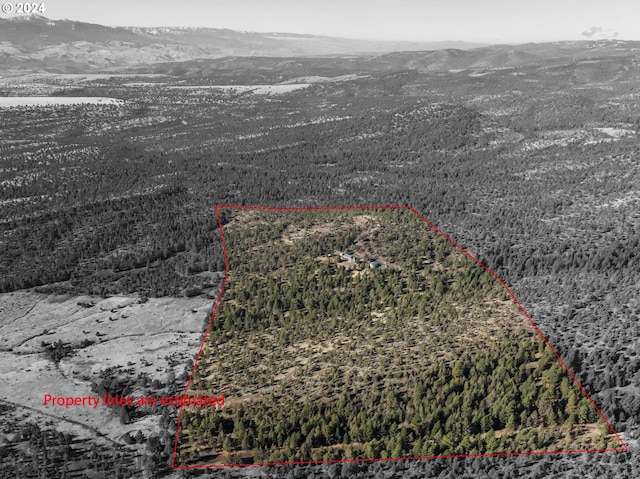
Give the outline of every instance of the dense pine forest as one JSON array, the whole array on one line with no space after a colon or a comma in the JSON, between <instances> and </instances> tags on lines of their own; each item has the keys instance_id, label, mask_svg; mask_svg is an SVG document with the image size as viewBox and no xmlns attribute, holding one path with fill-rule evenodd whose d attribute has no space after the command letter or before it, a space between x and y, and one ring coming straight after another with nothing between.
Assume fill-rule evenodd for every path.
<instances>
[{"instance_id":1,"label":"dense pine forest","mask_svg":"<svg viewBox=\"0 0 640 479\"><path fill-rule=\"evenodd\" d=\"M572 379L495 277L457 249L409 209L298 212L246 210L225 217L225 241L230 274L189 389L191 394L225 394L225 408L187 408L182 415L179 461L236 463L299 462L473 454L612 449L622 446Z\"/></svg>"}]
</instances>

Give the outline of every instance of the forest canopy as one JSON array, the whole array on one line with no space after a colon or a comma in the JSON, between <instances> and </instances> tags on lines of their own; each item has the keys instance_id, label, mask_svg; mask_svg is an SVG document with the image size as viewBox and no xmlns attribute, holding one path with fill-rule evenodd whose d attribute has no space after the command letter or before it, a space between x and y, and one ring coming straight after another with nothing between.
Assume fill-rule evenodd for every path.
<instances>
[{"instance_id":1,"label":"forest canopy","mask_svg":"<svg viewBox=\"0 0 640 479\"><path fill-rule=\"evenodd\" d=\"M185 408L182 414L178 460L180 464L293 462L597 449L620 446L618 440L499 281L492 274L455 247L408 208L304 211L225 210L223 230L230 272L189 389L190 394L226 394L224 408Z\"/></svg>"}]
</instances>

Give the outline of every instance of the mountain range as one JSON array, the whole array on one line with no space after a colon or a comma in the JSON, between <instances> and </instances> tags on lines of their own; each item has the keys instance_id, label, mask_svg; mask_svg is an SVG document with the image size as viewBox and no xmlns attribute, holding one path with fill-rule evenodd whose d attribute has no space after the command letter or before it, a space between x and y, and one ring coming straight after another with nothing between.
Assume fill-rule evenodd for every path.
<instances>
[{"instance_id":1,"label":"mountain range","mask_svg":"<svg viewBox=\"0 0 640 479\"><path fill-rule=\"evenodd\" d=\"M111 27L69 20L51 20L42 16L33 14L0 20L0 66L7 68L23 67L53 71L82 71L98 69L111 69L153 63L208 58L259 56L274 57L302 57L322 55L338 55L371 54L396 51L432 50L446 48L466 49L482 45L463 42L443 42L439 43L359 40L322 36L285 33L263 33L238 31L216 28L165 27L152 28L132 27Z\"/></svg>"},{"instance_id":2,"label":"mountain range","mask_svg":"<svg viewBox=\"0 0 640 479\"><path fill-rule=\"evenodd\" d=\"M64 73L102 71L118 71L127 69L161 71L181 65L200 68L204 60L207 66L216 69L270 69L275 64L286 64L293 58L308 58L316 70L324 68L350 71L443 71L455 69L484 69L509 68L579 62L620 57L630 60L640 55L640 42L616 40L595 40L513 45L484 45L461 42L443 42L437 43L370 41L301 34L247 32L216 28L162 27L112 27L69 20L53 20L34 14L0 20L0 69L7 71L44 71Z\"/></svg>"}]
</instances>

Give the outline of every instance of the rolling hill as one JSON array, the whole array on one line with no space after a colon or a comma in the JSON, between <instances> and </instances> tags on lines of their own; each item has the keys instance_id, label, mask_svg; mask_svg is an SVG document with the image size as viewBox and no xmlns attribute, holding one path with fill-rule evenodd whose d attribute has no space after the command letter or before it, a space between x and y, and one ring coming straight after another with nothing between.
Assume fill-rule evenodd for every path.
<instances>
[{"instance_id":1,"label":"rolling hill","mask_svg":"<svg viewBox=\"0 0 640 479\"><path fill-rule=\"evenodd\" d=\"M218 58L232 56L278 56L282 57L374 53L408 50L422 50L448 48L472 48L480 45L458 42L428 43L371 41L286 33L268 33L246 32L217 28L164 27L152 28L130 27L111 27L69 20L52 20L39 15L29 15L0 20L0 66L7 68L24 68L54 71L85 71L89 69L121 68L136 65L170 61L181 61L199 58Z\"/></svg>"}]
</instances>

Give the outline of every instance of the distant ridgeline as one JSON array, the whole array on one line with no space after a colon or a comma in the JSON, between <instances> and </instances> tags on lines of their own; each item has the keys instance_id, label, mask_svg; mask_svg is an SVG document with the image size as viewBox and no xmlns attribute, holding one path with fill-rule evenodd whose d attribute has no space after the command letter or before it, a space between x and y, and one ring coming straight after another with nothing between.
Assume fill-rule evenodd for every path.
<instances>
[{"instance_id":1,"label":"distant ridgeline","mask_svg":"<svg viewBox=\"0 0 640 479\"><path fill-rule=\"evenodd\" d=\"M577 450L600 450L621 446L614 434L499 281L407 208L303 211L224 210L224 231L229 275L187 394L225 394L224 408L184 408L181 418L176 465L294 462Z\"/></svg>"}]
</instances>

